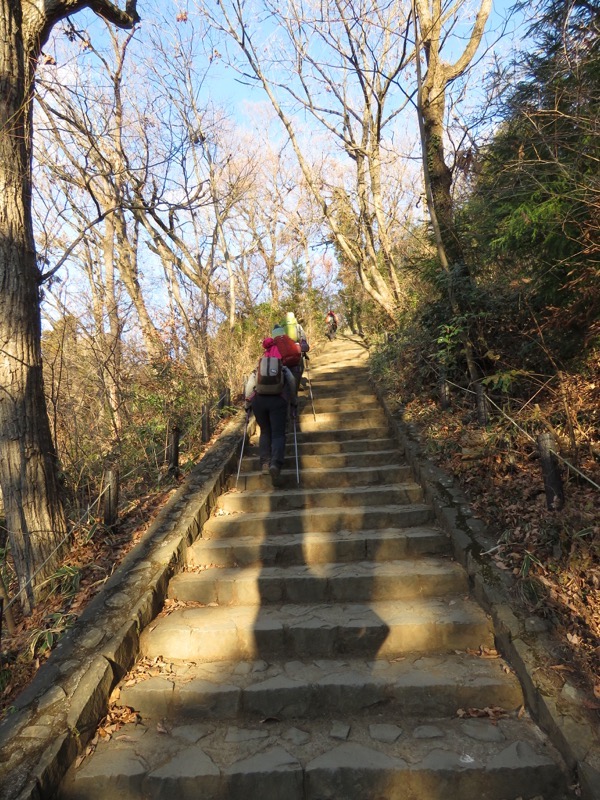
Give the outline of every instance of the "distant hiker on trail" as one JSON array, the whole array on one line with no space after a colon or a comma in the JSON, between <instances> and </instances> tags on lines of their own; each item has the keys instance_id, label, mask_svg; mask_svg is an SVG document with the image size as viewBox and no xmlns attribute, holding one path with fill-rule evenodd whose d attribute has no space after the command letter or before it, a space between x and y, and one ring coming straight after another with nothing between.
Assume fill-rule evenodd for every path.
<instances>
[{"instance_id":1,"label":"distant hiker on trail","mask_svg":"<svg viewBox=\"0 0 600 800\"><path fill-rule=\"evenodd\" d=\"M252 409L260 429L259 442L259 456L262 473L270 473L272 484L275 488L281 485L280 473L284 461L286 428L288 408L291 404L292 415L297 415L297 400L295 379L288 367L284 366L281 353L271 336L263 340L264 355L259 359L257 367L248 379L245 389L245 405L247 413Z\"/></svg>"},{"instance_id":2,"label":"distant hiker on trail","mask_svg":"<svg viewBox=\"0 0 600 800\"><path fill-rule=\"evenodd\" d=\"M272 335L278 347L282 353L283 362L293 373L296 383L296 390L300 389L300 383L304 370L304 359L308 359L308 353L310 349L307 337L300 323L296 318L294 312L286 312L285 321L276 325L273 329Z\"/></svg>"},{"instance_id":3,"label":"distant hiker on trail","mask_svg":"<svg viewBox=\"0 0 600 800\"><path fill-rule=\"evenodd\" d=\"M331 310L329 310L326 315L325 319L326 327L326 334L327 338L331 341L335 338L338 326L338 319L336 314Z\"/></svg>"}]
</instances>

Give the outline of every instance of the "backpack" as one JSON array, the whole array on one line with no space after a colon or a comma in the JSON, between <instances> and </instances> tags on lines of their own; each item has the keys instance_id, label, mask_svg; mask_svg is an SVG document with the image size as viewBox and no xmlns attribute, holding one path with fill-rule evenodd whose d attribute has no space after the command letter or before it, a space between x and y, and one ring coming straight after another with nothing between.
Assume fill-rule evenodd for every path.
<instances>
[{"instance_id":1,"label":"backpack","mask_svg":"<svg viewBox=\"0 0 600 800\"><path fill-rule=\"evenodd\" d=\"M292 321L287 320L282 326L284 329L286 335L294 342L299 342L299 337L298 324L296 320Z\"/></svg>"},{"instance_id":2,"label":"backpack","mask_svg":"<svg viewBox=\"0 0 600 800\"><path fill-rule=\"evenodd\" d=\"M282 360L274 357L264 356L259 359L256 374L256 393L260 395L277 395L282 393L285 383Z\"/></svg>"},{"instance_id":3,"label":"backpack","mask_svg":"<svg viewBox=\"0 0 600 800\"><path fill-rule=\"evenodd\" d=\"M294 341L286 334L275 337L274 341L282 357L282 362L284 366L289 367L297 366L301 360L302 352L301 345L297 342Z\"/></svg>"}]
</instances>

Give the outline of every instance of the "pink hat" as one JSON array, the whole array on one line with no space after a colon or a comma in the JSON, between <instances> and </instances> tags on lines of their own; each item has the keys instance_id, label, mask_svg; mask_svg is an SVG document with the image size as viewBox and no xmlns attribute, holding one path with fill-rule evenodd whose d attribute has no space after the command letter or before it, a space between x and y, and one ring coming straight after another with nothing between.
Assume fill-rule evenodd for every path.
<instances>
[{"instance_id":1,"label":"pink hat","mask_svg":"<svg viewBox=\"0 0 600 800\"><path fill-rule=\"evenodd\" d=\"M281 359L282 357L280 352L274 341L271 337L268 337L263 340L263 347L265 351L264 355L268 357L272 357Z\"/></svg>"}]
</instances>

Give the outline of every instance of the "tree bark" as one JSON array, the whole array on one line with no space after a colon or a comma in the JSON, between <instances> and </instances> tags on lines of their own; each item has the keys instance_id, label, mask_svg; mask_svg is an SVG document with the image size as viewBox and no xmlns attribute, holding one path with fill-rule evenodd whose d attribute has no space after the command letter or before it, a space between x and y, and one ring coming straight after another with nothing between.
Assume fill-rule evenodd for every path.
<instances>
[{"instance_id":1,"label":"tree bark","mask_svg":"<svg viewBox=\"0 0 600 800\"><path fill-rule=\"evenodd\" d=\"M41 349L40 274L37 266L32 224L31 189L32 100L36 61L42 47L56 21L84 7L89 7L118 25L131 27L137 20L134 2L128 2L126 12L107 1L86 2L71 0L24 3L19 0L0 0L0 479L10 543L24 608L29 611L37 599L43 579L54 570L66 538L67 524L60 491L57 459L51 435L43 384Z\"/></svg>"},{"instance_id":2,"label":"tree bark","mask_svg":"<svg viewBox=\"0 0 600 800\"><path fill-rule=\"evenodd\" d=\"M454 279L470 278L454 223L454 211L452 195L452 172L446 163L444 153L444 119L447 87L468 68L479 46L487 20L491 10L492 0L481 0L469 39L462 52L453 63L444 62L441 52L445 39L443 27L446 13L441 0L414 0L415 24L418 28L417 37L422 43L427 65L426 73L420 87L419 113L423 119L424 155L431 184L432 200L449 264L454 268Z\"/></svg>"}]
</instances>

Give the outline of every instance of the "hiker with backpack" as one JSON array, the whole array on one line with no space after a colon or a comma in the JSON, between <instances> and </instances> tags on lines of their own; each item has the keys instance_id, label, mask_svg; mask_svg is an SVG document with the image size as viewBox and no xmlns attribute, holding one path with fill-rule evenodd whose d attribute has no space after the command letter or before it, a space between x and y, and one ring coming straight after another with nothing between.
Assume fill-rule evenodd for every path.
<instances>
[{"instance_id":1,"label":"hiker with backpack","mask_svg":"<svg viewBox=\"0 0 600 800\"><path fill-rule=\"evenodd\" d=\"M259 439L259 456L262 472L270 474L273 487L281 486L281 469L284 463L286 427L289 406L293 417L297 416L297 399L295 379L289 368L284 365L281 352L271 337L263 339L264 352L258 363L257 367L248 379L245 389L245 405L247 413L252 409L260 430Z\"/></svg>"},{"instance_id":2,"label":"hiker with backpack","mask_svg":"<svg viewBox=\"0 0 600 800\"><path fill-rule=\"evenodd\" d=\"M338 322L337 315L331 310L329 310L326 315L325 319L326 327L326 334L327 338L331 341L335 338L338 326Z\"/></svg>"},{"instance_id":3,"label":"hiker with backpack","mask_svg":"<svg viewBox=\"0 0 600 800\"><path fill-rule=\"evenodd\" d=\"M301 325L295 316L294 312L287 312L283 323L277 323L273 329L272 336L282 354L283 362L291 371L295 379L297 392L300 387L300 383L304 370L304 359L308 360L308 354L310 347L307 337Z\"/></svg>"}]
</instances>

